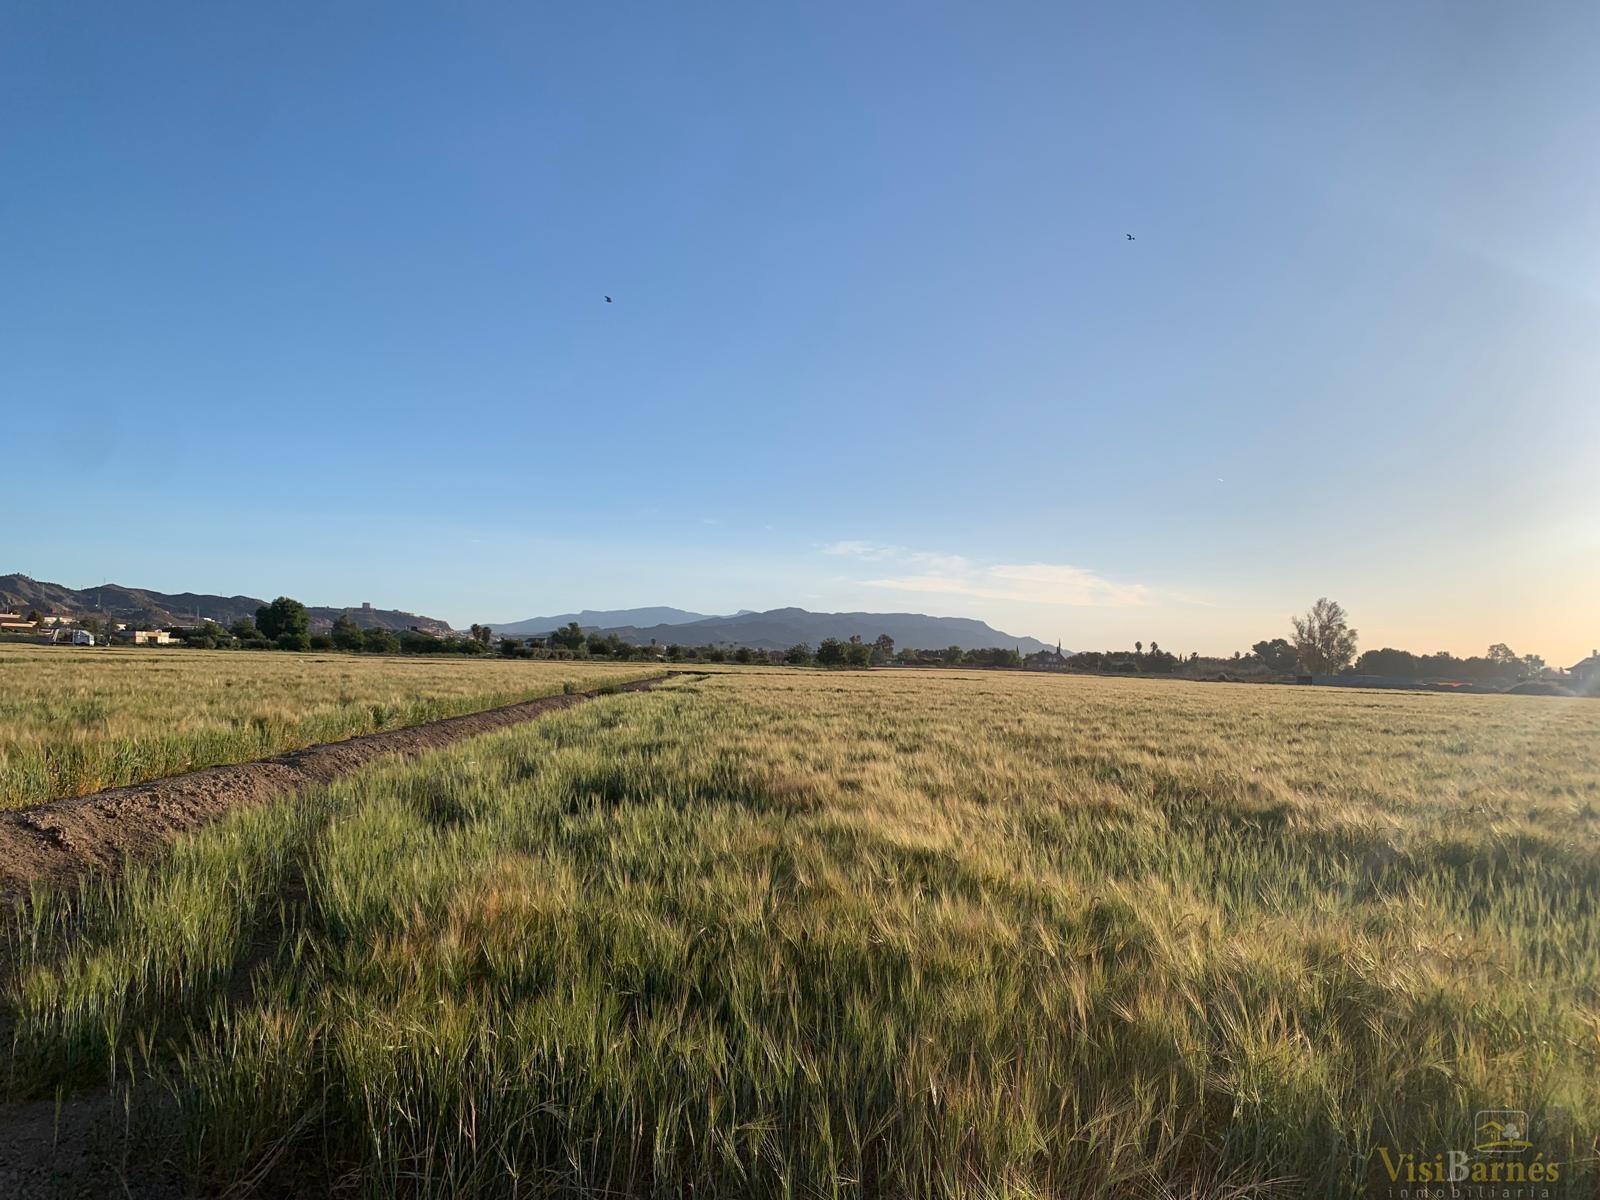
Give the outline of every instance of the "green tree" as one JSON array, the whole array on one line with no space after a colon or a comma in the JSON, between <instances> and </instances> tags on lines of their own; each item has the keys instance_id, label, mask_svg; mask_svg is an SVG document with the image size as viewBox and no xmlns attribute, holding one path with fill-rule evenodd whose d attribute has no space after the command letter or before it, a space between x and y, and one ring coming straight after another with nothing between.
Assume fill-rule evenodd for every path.
<instances>
[{"instance_id":1,"label":"green tree","mask_svg":"<svg viewBox=\"0 0 1600 1200\"><path fill-rule=\"evenodd\" d=\"M812 662L813 656L811 648L808 644L800 643L789 648L785 655L785 661L792 665L807 665Z\"/></svg>"},{"instance_id":2,"label":"green tree","mask_svg":"<svg viewBox=\"0 0 1600 1200\"><path fill-rule=\"evenodd\" d=\"M1349 666L1354 659L1357 643L1357 631L1349 626L1347 614L1340 604L1327 598L1320 598L1304 616L1291 618L1294 630L1296 655L1300 666L1309 674L1326 674L1338 672Z\"/></svg>"},{"instance_id":3,"label":"green tree","mask_svg":"<svg viewBox=\"0 0 1600 1200\"><path fill-rule=\"evenodd\" d=\"M396 653L400 649L399 640L393 632L386 629L373 628L363 631L362 645L361 649L367 653L386 654Z\"/></svg>"},{"instance_id":4,"label":"green tree","mask_svg":"<svg viewBox=\"0 0 1600 1200\"><path fill-rule=\"evenodd\" d=\"M1298 660L1295 646L1286 639L1280 637L1269 641L1265 640L1255 643L1252 648L1252 652L1270 670L1277 672L1289 672L1295 670Z\"/></svg>"},{"instance_id":5,"label":"green tree","mask_svg":"<svg viewBox=\"0 0 1600 1200\"><path fill-rule=\"evenodd\" d=\"M442 640L415 627L402 632L399 636L399 645L401 652L409 654L430 654L439 653L443 647Z\"/></svg>"},{"instance_id":6,"label":"green tree","mask_svg":"<svg viewBox=\"0 0 1600 1200\"><path fill-rule=\"evenodd\" d=\"M1500 665L1510 665L1520 662L1520 658L1506 643L1497 643L1490 646L1487 651L1485 657L1490 661Z\"/></svg>"},{"instance_id":7,"label":"green tree","mask_svg":"<svg viewBox=\"0 0 1600 1200\"><path fill-rule=\"evenodd\" d=\"M846 644L835 638L827 638L820 643L816 655L816 661L819 665L831 667L843 665L846 660Z\"/></svg>"},{"instance_id":8,"label":"green tree","mask_svg":"<svg viewBox=\"0 0 1600 1200\"><path fill-rule=\"evenodd\" d=\"M893 659L895 650L895 641L887 632L879 635L873 644L872 651L872 661L878 664L887 663Z\"/></svg>"},{"instance_id":9,"label":"green tree","mask_svg":"<svg viewBox=\"0 0 1600 1200\"><path fill-rule=\"evenodd\" d=\"M493 633L489 626L473 623L470 629L470 637L485 646L489 646L492 639Z\"/></svg>"},{"instance_id":10,"label":"green tree","mask_svg":"<svg viewBox=\"0 0 1600 1200\"><path fill-rule=\"evenodd\" d=\"M197 627L186 630L182 636L186 644L194 648L210 649L231 643L232 639L229 634L214 622L207 620Z\"/></svg>"},{"instance_id":11,"label":"green tree","mask_svg":"<svg viewBox=\"0 0 1600 1200\"><path fill-rule=\"evenodd\" d=\"M281 650L292 651L304 651L310 649L310 640L309 635L302 631L289 630L278 634L273 643Z\"/></svg>"},{"instance_id":12,"label":"green tree","mask_svg":"<svg viewBox=\"0 0 1600 1200\"><path fill-rule=\"evenodd\" d=\"M298 601L281 595L269 604L258 609L255 622L262 636L275 641L285 634L305 634L309 632L310 618L305 606Z\"/></svg>"},{"instance_id":13,"label":"green tree","mask_svg":"<svg viewBox=\"0 0 1600 1200\"><path fill-rule=\"evenodd\" d=\"M262 635L253 619L249 617L241 617L232 623L228 631L240 641L261 639Z\"/></svg>"},{"instance_id":14,"label":"green tree","mask_svg":"<svg viewBox=\"0 0 1600 1200\"><path fill-rule=\"evenodd\" d=\"M360 651L363 647L365 636L363 630L346 614L341 614L335 621L330 632L334 646L340 650L351 651Z\"/></svg>"},{"instance_id":15,"label":"green tree","mask_svg":"<svg viewBox=\"0 0 1600 1200\"><path fill-rule=\"evenodd\" d=\"M553 647L576 651L584 646L586 638L578 623L574 621L549 635L549 644Z\"/></svg>"}]
</instances>

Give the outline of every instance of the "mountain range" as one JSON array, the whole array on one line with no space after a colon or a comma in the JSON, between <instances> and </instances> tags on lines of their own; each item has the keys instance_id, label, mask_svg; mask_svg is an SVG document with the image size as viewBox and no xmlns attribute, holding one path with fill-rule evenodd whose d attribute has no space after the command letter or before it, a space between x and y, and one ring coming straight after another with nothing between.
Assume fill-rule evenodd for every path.
<instances>
[{"instance_id":1,"label":"mountain range","mask_svg":"<svg viewBox=\"0 0 1600 1200\"><path fill-rule=\"evenodd\" d=\"M757 612L743 609L731 615L710 615L664 606L626 609L584 610L490 626L497 632L511 636L547 633L575 621L586 630L615 635L632 644L723 645L779 650L804 642L814 647L827 638L873 640L886 633L900 646L924 649L1014 647L1024 654L1046 648L1040 640L999 631L980 620L909 613L821 613L793 607ZM267 601L255 597L191 593L166 593L109 583L80 590L14 573L0 577L0 610L37 611L47 615L98 616L132 624L167 626L209 620L225 626L256 613ZM413 627L442 636L451 632L448 622L399 610L386 610L363 605L346 607L308 606L313 631L326 631L340 615L348 615L358 626L402 631Z\"/></svg>"},{"instance_id":2,"label":"mountain range","mask_svg":"<svg viewBox=\"0 0 1600 1200\"><path fill-rule=\"evenodd\" d=\"M748 646L755 649L784 649L802 642L814 647L827 637L845 640L857 635L870 642L886 632L898 646L931 649L958 646L964 649L1014 647L1024 654L1047 648L1039 639L1002 632L979 620L908 613L817 613L798 608L783 608L762 612L743 611L732 616L704 616L675 609L589 611L492 627L507 635L547 633L575 619L582 628L615 635L631 644L663 644ZM673 613L673 619L647 624L616 619L635 613Z\"/></svg>"},{"instance_id":3,"label":"mountain range","mask_svg":"<svg viewBox=\"0 0 1600 1200\"><path fill-rule=\"evenodd\" d=\"M19 574L0 576L0 608L25 614L34 610L46 615L99 616L131 624L158 626L192 624L197 620L211 620L225 627L244 617L252 617L268 601L243 595L230 596L190 593L169 594L108 583L101 586L80 590ZM439 635L449 634L451 626L445 621L398 610L378 609L363 605L351 607L308 607L312 631L325 631L340 615L348 615L358 626L402 631L413 627Z\"/></svg>"},{"instance_id":4,"label":"mountain range","mask_svg":"<svg viewBox=\"0 0 1600 1200\"><path fill-rule=\"evenodd\" d=\"M489 625L496 633L513 636L546 633L575 622L584 630L630 626L648 626L675 625L723 618L664 606L609 610L585 610L545 617L533 617L510 623Z\"/></svg>"}]
</instances>

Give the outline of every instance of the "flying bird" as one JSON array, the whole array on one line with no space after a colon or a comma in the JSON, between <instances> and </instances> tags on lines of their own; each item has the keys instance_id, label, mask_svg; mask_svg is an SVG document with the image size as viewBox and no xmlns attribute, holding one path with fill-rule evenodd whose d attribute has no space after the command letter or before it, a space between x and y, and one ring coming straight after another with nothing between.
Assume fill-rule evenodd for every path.
<instances>
[{"instance_id":1,"label":"flying bird","mask_svg":"<svg viewBox=\"0 0 1600 1200\"><path fill-rule=\"evenodd\" d=\"M608 295L604 296L605 302L609 304L613 302L611 297Z\"/></svg>"},{"instance_id":2,"label":"flying bird","mask_svg":"<svg viewBox=\"0 0 1600 1200\"><path fill-rule=\"evenodd\" d=\"M1134 236L1130 233L1125 235L1127 240L1131 241L1136 240Z\"/></svg>"}]
</instances>

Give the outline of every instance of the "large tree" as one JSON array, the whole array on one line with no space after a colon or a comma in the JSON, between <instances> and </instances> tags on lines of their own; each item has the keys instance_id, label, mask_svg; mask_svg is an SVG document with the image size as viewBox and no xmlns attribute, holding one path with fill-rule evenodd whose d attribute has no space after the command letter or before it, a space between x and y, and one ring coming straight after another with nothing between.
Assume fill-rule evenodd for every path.
<instances>
[{"instance_id":1,"label":"large tree","mask_svg":"<svg viewBox=\"0 0 1600 1200\"><path fill-rule=\"evenodd\" d=\"M1270 670L1278 672L1290 672L1294 670L1298 661L1295 646L1286 639L1280 637L1256 642L1251 650Z\"/></svg>"},{"instance_id":2,"label":"large tree","mask_svg":"<svg viewBox=\"0 0 1600 1200\"><path fill-rule=\"evenodd\" d=\"M365 635L362 630L348 614L341 614L334 622L331 631L331 636L334 644L339 650L356 651L363 649Z\"/></svg>"},{"instance_id":3,"label":"large tree","mask_svg":"<svg viewBox=\"0 0 1600 1200\"><path fill-rule=\"evenodd\" d=\"M1294 642L1299 665L1309 674L1330 674L1344 669L1354 660L1357 643L1357 631L1349 626L1347 614L1340 604L1327 598L1319 598L1305 616L1291 618L1295 635Z\"/></svg>"},{"instance_id":4,"label":"large tree","mask_svg":"<svg viewBox=\"0 0 1600 1200\"><path fill-rule=\"evenodd\" d=\"M549 635L549 643L554 647L576 651L584 646L586 640L586 636L578 624L574 621L555 631Z\"/></svg>"},{"instance_id":5,"label":"large tree","mask_svg":"<svg viewBox=\"0 0 1600 1200\"><path fill-rule=\"evenodd\" d=\"M258 608L256 615L256 624L262 636L270 640L276 640L285 634L308 634L310 621L307 609L298 601L281 595L269 604Z\"/></svg>"}]
</instances>

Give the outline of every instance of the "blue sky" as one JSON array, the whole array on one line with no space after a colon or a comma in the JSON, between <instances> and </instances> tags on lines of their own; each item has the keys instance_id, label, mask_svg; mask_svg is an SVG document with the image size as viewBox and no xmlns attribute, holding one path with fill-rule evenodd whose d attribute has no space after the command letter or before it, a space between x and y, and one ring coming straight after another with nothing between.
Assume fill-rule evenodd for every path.
<instances>
[{"instance_id":1,"label":"blue sky","mask_svg":"<svg viewBox=\"0 0 1600 1200\"><path fill-rule=\"evenodd\" d=\"M1075 647L1147 642L1220 653L1287 631L1287 615L1326 593L1346 603L1366 645L1479 652L1492 640L1568 662L1600 641L1600 500L1596 500L1600 363L1600 7L1457 3L1008 5L28 4L0 8L0 487L7 501L0 567L81 586L101 582L409 607L463 624L572 609L662 603L717 612L791 604L971 615Z\"/></svg>"}]
</instances>

